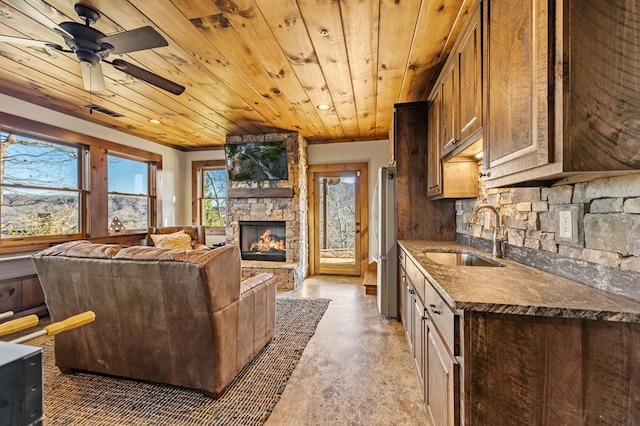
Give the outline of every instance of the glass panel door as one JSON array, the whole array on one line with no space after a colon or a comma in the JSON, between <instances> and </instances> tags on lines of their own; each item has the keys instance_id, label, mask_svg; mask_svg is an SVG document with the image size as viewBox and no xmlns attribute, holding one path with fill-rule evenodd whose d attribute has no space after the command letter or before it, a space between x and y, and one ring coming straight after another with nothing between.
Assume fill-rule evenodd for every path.
<instances>
[{"instance_id":1,"label":"glass panel door","mask_svg":"<svg viewBox=\"0 0 640 426\"><path fill-rule=\"evenodd\" d=\"M316 244L314 260L315 272L319 274L329 274L360 275L360 198L358 171L342 171L340 172L317 172L314 180L316 196L314 202L315 212L315 240Z\"/></svg>"}]
</instances>

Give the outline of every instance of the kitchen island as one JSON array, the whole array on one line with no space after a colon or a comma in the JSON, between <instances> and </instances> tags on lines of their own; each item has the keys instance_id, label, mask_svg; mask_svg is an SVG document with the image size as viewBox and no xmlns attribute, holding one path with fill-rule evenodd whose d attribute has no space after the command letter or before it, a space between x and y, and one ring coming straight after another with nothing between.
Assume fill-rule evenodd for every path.
<instances>
[{"instance_id":1,"label":"kitchen island","mask_svg":"<svg viewBox=\"0 0 640 426\"><path fill-rule=\"evenodd\" d=\"M431 422L436 425L518 424L563 425L612 424L636 424L640 422L640 303L506 259L495 259L488 254L456 242L400 241L399 246L400 296L402 318L420 379Z\"/></svg>"}]
</instances>

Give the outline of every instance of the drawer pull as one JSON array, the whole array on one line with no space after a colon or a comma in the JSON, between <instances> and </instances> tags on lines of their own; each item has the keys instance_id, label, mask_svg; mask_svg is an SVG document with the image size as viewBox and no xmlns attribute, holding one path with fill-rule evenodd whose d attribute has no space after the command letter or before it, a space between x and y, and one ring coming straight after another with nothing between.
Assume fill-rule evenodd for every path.
<instances>
[{"instance_id":1,"label":"drawer pull","mask_svg":"<svg viewBox=\"0 0 640 426\"><path fill-rule=\"evenodd\" d=\"M436 305L432 304L430 304L431 312L435 313L433 314L439 314L437 315L441 314L441 311L436 309Z\"/></svg>"}]
</instances>

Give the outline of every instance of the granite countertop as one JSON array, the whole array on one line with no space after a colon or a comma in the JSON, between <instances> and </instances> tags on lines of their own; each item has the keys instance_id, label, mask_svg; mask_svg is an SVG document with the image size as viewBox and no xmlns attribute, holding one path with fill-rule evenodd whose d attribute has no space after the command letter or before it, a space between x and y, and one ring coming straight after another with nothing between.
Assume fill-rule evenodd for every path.
<instances>
[{"instance_id":1,"label":"granite countertop","mask_svg":"<svg viewBox=\"0 0 640 426\"><path fill-rule=\"evenodd\" d=\"M415 262L445 301L454 309L487 312L573 318L627 322L640 322L640 302L597 289L593 287L506 259L494 259L505 267L457 266L444 265L434 262L426 256L425 252L464 252L476 254L485 259L492 260L490 254L456 242L424 241L411 241L405 240L398 243Z\"/></svg>"}]
</instances>

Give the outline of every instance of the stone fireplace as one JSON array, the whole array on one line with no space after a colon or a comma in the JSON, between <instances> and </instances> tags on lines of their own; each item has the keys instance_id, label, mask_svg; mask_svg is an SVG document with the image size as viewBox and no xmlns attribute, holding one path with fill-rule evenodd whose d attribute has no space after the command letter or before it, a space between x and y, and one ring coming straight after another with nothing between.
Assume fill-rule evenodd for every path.
<instances>
[{"instance_id":1,"label":"stone fireplace","mask_svg":"<svg viewBox=\"0 0 640 426\"><path fill-rule=\"evenodd\" d=\"M246 260L284 262L286 261L286 221L239 221L240 235L240 248L242 259Z\"/></svg>"},{"instance_id":2,"label":"stone fireplace","mask_svg":"<svg viewBox=\"0 0 640 426\"><path fill-rule=\"evenodd\" d=\"M307 142L296 132L284 132L252 135L227 136L226 143L285 141L287 150L288 180L252 181L230 181L228 191L228 225L226 231L227 242L238 245L243 253L242 268L243 279L265 272L273 273L276 277L279 289L293 289L299 286L308 273L307 169ZM261 254L250 249L253 243L279 245L278 249L263 249ZM277 225L277 229L272 229L268 236L264 236L266 224ZM266 241L274 238L277 241Z\"/></svg>"}]
</instances>

